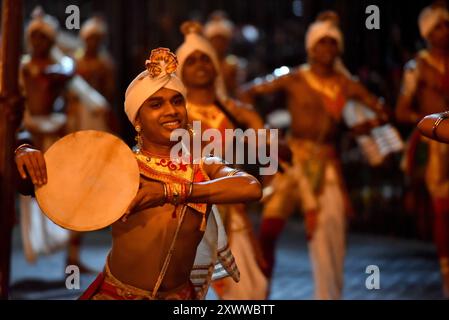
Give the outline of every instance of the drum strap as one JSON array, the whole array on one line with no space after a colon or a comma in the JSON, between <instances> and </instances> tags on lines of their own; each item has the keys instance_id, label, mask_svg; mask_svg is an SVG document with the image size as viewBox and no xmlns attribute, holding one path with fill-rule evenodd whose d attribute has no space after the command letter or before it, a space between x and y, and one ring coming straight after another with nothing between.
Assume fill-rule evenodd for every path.
<instances>
[{"instance_id":1,"label":"drum strap","mask_svg":"<svg viewBox=\"0 0 449 320\"><path fill-rule=\"evenodd\" d=\"M187 206L183 205L178 225L176 230L172 241L167 255L160 273L158 277L158 279L152 292L152 298L155 298L162 282L164 278L174 251L177 238L186 212ZM176 207L175 210L177 209Z\"/></svg>"}]
</instances>

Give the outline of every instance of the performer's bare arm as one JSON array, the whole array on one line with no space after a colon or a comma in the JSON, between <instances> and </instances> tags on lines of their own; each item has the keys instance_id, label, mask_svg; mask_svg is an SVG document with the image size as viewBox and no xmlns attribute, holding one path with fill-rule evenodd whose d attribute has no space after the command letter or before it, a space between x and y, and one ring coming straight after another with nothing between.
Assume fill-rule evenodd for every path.
<instances>
[{"instance_id":1,"label":"performer's bare arm","mask_svg":"<svg viewBox=\"0 0 449 320\"><path fill-rule=\"evenodd\" d=\"M240 102L234 101L230 101L232 102L227 103L227 109L235 118L240 120L247 128L251 128L256 130L264 128L264 122L260 116L252 106L248 104L244 104Z\"/></svg>"},{"instance_id":2,"label":"performer's bare arm","mask_svg":"<svg viewBox=\"0 0 449 320\"><path fill-rule=\"evenodd\" d=\"M442 113L432 114L423 118L418 124L418 128L423 135L430 138L440 142L449 143L449 114L446 112Z\"/></svg>"},{"instance_id":3,"label":"performer's bare arm","mask_svg":"<svg viewBox=\"0 0 449 320\"><path fill-rule=\"evenodd\" d=\"M192 193L188 200L189 202L217 204L230 203L241 203L255 201L260 199L262 195L261 185L256 178L242 171L237 170L227 166L219 159L215 157L207 158L215 162L212 164L205 164L204 168L211 180L206 182L194 183Z\"/></svg>"},{"instance_id":4,"label":"performer's bare arm","mask_svg":"<svg viewBox=\"0 0 449 320\"><path fill-rule=\"evenodd\" d=\"M287 85L291 78L291 74L287 74L276 78L272 75L268 75L261 80L257 79L250 83L242 86L239 93L239 99L244 102L253 105L254 103L254 98L259 95L271 94L285 89Z\"/></svg>"},{"instance_id":5,"label":"performer's bare arm","mask_svg":"<svg viewBox=\"0 0 449 320\"><path fill-rule=\"evenodd\" d=\"M223 164L222 160L214 157L210 157L211 164L204 164L204 168L207 174L211 179L210 181L197 183L193 183L191 195L187 199L188 202L197 203L222 204L227 203L241 203L260 200L262 193L261 186L256 178L242 171L238 171ZM130 214L144 209L163 205L165 202L164 188L162 183L155 181L151 181L142 185L133 201L129 207L125 214L125 219Z\"/></svg>"},{"instance_id":6,"label":"performer's bare arm","mask_svg":"<svg viewBox=\"0 0 449 320\"><path fill-rule=\"evenodd\" d=\"M414 125L418 122L421 117L420 116L417 112L413 110L412 106L413 98L412 96L406 96L401 94L398 99L396 106L396 109L395 113L397 121L404 124L410 124Z\"/></svg>"},{"instance_id":7,"label":"performer's bare arm","mask_svg":"<svg viewBox=\"0 0 449 320\"><path fill-rule=\"evenodd\" d=\"M383 104L379 98L369 92L359 81L349 80L349 96L355 98L361 102L377 114L380 120L384 121L388 120L388 115Z\"/></svg>"},{"instance_id":8,"label":"performer's bare arm","mask_svg":"<svg viewBox=\"0 0 449 320\"><path fill-rule=\"evenodd\" d=\"M239 203L243 202L256 201L261 198L261 188L260 184L256 178L244 172L237 171L225 165L217 158L208 158L215 163L203 165L207 174L212 180L200 183L194 183L191 194L188 201L200 203L204 202L213 204L228 203ZM15 158L17 168L22 178L26 179L29 175L34 185L39 186L43 185L47 183L47 176L45 160L41 151L30 147L22 147L17 152ZM126 214L136 210L162 205L164 200L164 189L161 183L154 181L148 181L145 185L141 186L135 198L129 207Z\"/></svg>"},{"instance_id":9,"label":"performer's bare arm","mask_svg":"<svg viewBox=\"0 0 449 320\"><path fill-rule=\"evenodd\" d=\"M409 124L416 125L421 118L420 114L413 109L413 102L415 98L417 85L417 73L416 69L409 68L404 71L400 93L397 101L395 113L397 121L404 124Z\"/></svg>"}]
</instances>

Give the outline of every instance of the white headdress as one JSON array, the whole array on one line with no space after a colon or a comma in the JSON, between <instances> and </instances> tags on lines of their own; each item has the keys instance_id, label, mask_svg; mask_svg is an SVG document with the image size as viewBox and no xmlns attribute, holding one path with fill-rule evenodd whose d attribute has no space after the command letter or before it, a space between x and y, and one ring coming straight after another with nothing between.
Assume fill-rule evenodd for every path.
<instances>
[{"instance_id":1,"label":"white headdress","mask_svg":"<svg viewBox=\"0 0 449 320\"><path fill-rule=\"evenodd\" d=\"M55 39L59 26L57 19L47 14L46 15L42 7L38 6L33 11L31 15L32 18L27 27L26 32L28 38L34 31L39 31L43 33L53 40Z\"/></svg>"},{"instance_id":2,"label":"white headdress","mask_svg":"<svg viewBox=\"0 0 449 320\"><path fill-rule=\"evenodd\" d=\"M217 94L220 98L224 98L226 95L226 91L221 71L221 67L215 50L207 39L202 34L202 26L197 22L188 21L181 26L181 30L185 36L185 40L177 50L176 55L178 56L179 66L177 73L182 81L182 74L183 66L187 58L195 51L200 51L209 56L212 61L217 73L217 78L215 84Z\"/></svg>"},{"instance_id":3,"label":"white headdress","mask_svg":"<svg viewBox=\"0 0 449 320\"><path fill-rule=\"evenodd\" d=\"M160 89L163 88L171 89L180 92L186 99L186 90L182 82L175 74L178 64L176 55L166 48L158 48L151 51L150 58L145 63L147 70L142 72L131 82L126 91L124 104L125 108L125 112L130 122L134 125L139 110L145 101Z\"/></svg>"},{"instance_id":4,"label":"white headdress","mask_svg":"<svg viewBox=\"0 0 449 320\"><path fill-rule=\"evenodd\" d=\"M420 14L418 20L419 27L420 31L422 37L426 39L430 33L441 20L445 20L449 21L449 13L447 9L443 7L439 6L430 6L423 9Z\"/></svg>"},{"instance_id":5,"label":"white headdress","mask_svg":"<svg viewBox=\"0 0 449 320\"><path fill-rule=\"evenodd\" d=\"M215 36L219 35L223 36L227 38L232 38L234 28L233 24L230 20L226 18L225 14L220 12L216 12L218 13L213 14L210 20L205 24L204 29L204 35L209 39Z\"/></svg>"},{"instance_id":6,"label":"white headdress","mask_svg":"<svg viewBox=\"0 0 449 320\"><path fill-rule=\"evenodd\" d=\"M102 17L95 16L85 21L82 26L80 32L80 36L85 39L89 36L93 34L97 34L104 35L107 33L107 26L105 22Z\"/></svg>"},{"instance_id":7,"label":"white headdress","mask_svg":"<svg viewBox=\"0 0 449 320\"><path fill-rule=\"evenodd\" d=\"M325 37L329 37L336 40L341 53L344 49L344 42L343 35L339 27L338 28L339 20L338 15L332 11L325 11L318 16L316 21L310 25L306 33L305 44L308 53L316 44L320 40Z\"/></svg>"}]
</instances>

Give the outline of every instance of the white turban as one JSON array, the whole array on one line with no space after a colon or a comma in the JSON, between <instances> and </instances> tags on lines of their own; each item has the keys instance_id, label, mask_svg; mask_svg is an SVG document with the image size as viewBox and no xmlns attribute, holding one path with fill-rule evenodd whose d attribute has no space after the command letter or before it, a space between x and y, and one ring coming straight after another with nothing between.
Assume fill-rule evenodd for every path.
<instances>
[{"instance_id":1,"label":"white turban","mask_svg":"<svg viewBox=\"0 0 449 320\"><path fill-rule=\"evenodd\" d=\"M186 99L186 90L182 82L175 74L177 66L177 60L175 55L165 48L160 48L152 50L149 60L146 60L146 64L147 70L142 72L131 82L126 91L124 104L125 108L125 112L128 118L133 125L135 124L136 117L140 108L146 100L159 90L162 88L172 89L182 94Z\"/></svg>"},{"instance_id":2,"label":"white turban","mask_svg":"<svg viewBox=\"0 0 449 320\"><path fill-rule=\"evenodd\" d=\"M233 26L232 22L227 19L223 17L217 17L213 18L205 24L204 29L204 35L209 39L213 37L218 35L223 36L227 38L232 38L233 32Z\"/></svg>"},{"instance_id":3,"label":"white turban","mask_svg":"<svg viewBox=\"0 0 449 320\"><path fill-rule=\"evenodd\" d=\"M104 35L107 33L107 26L103 19L99 17L94 17L85 21L82 26L80 32L80 36L85 39L89 36L93 34L97 34Z\"/></svg>"},{"instance_id":4,"label":"white turban","mask_svg":"<svg viewBox=\"0 0 449 320\"><path fill-rule=\"evenodd\" d=\"M210 43L201 33L201 26L197 23L188 22L183 25L183 31L185 36L185 40L177 50L176 53L179 62L179 66L177 70L177 74L182 80L183 66L187 58L196 51L204 52L212 61L216 71L217 75L215 86L219 98L224 98L226 95L226 91L219 61L215 50Z\"/></svg>"},{"instance_id":5,"label":"white turban","mask_svg":"<svg viewBox=\"0 0 449 320\"><path fill-rule=\"evenodd\" d=\"M430 33L434 28L441 20L445 20L449 21L449 13L447 9L443 7L434 7L430 6L423 9L419 16L418 21L420 31L421 35L426 40Z\"/></svg>"},{"instance_id":6,"label":"white turban","mask_svg":"<svg viewBox=\"0 0 449 320\"><path fill-rule=\"evenodd\" d=\"M311 24L308 29L306 33L305 40L305 46L308 53L321 39L325 37L329 37L336 40L339 48L340 52L343 52L344 47L343 42L343 36L339 28L333 22L328 20L318 21Z\"/></svg>"},{"instance_id":7,"label":"white turban","mask_svg":"<svg viewBox=\"0 0 449 320\"><path fill-rule=\"evenodd\" d=\"M55 39L59 26L58 22L55 18L51 16L46 14L41 7L36 7L33 11L32 15L32 19L29 23L27 27L26 33L28 37L35 31L39 31L43 33L53 40Z\"/></svg>"}]
</instances>

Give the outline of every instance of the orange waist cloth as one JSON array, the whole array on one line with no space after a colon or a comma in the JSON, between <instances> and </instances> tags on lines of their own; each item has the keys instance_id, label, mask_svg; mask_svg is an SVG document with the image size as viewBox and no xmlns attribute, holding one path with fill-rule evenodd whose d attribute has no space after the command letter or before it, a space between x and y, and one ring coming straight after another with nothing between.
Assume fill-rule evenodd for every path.
<instances>
[{"instance_id":1,"label":"orange waist cloth","mask_svg":"<svg viewBox=\"0 0 449 320\"><path fill-rule=\"evenodd\" d=\"M129 285L123 283L112 275L109 268L108 263L106 263L104 271L100 273L94 281L79 298L79 300L196 300L196 295L193 284L190 281L172 290L163 292L159 291L153 299L152 292L148 291Z\"/></svg>"}]
</instances>

